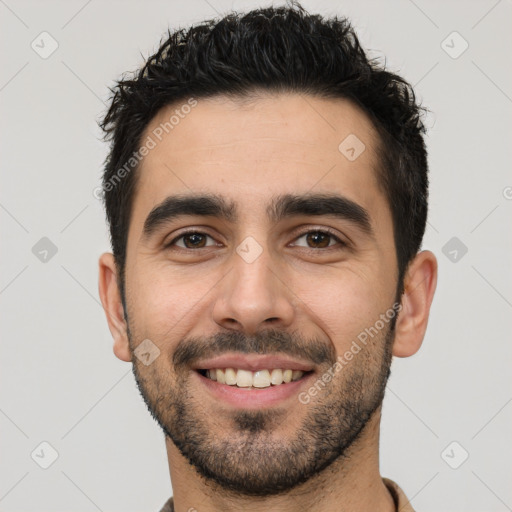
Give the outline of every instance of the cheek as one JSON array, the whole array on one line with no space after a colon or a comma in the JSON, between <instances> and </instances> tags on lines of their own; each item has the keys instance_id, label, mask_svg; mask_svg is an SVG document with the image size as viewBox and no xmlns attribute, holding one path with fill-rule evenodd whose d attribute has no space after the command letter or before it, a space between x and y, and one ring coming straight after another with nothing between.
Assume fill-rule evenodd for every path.
<instances>
[{"instance_id":1,"label":"cheek","mask_svg":"<svg viewBox=\"0 0 512 512\"><path fill-rule=\"evenodd\" d=\"M127 293L130 298L129 309L131 319L136 326L139 332L149 338L153 337L163 343L167 340L175 340L184 335L197 320L197 315L200 314L209 296L208 292L212 290L218 280L211 275L198 274L190 271L171 269L164 265L148 265L145 270L140 263L137 272L132 272L130 280L127 280Z\"/></svg>"},{"instance_id":2,"label":"cheek","mask_svg":"<svg viewBox=\"0 0 512 512\"><path fill-rule=\"evenodd\" d=\"M367 327L374 324L381 314L388 306L376 284L376 280L366 279L351 271L347 271L336 278L331 275L325 279L317 277L308 281L313 284L302 285L298 294L303 304L305 314L310 316L312 321L320 325L334 344L337 351L344 351L357 336L362 331Z\"/></svg>"}]
</instances>

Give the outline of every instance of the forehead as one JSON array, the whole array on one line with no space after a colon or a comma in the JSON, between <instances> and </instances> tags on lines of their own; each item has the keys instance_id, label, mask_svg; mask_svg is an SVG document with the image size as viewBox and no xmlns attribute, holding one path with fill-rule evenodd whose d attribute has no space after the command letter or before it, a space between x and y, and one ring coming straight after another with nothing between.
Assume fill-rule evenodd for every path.
<instances>
[{"instance_id":1,"label":"forehead","mask_svg":"<svg viewBox=\"0 0 512 512\"><path fill-rule=\"evenodd\" d=\"M168 196L196 192L213 193L224 196L233 203L239 220L245 211L252 215L257 207L263 216L274 198L291 193L331 193L335 191L361 205L374 206L385 201L377 179L377 134L369 118L356 106L345 99L325 99L299 94L268 94L249 100L238 100L221 96L178 103L162 108L148 126L142 139L142 143L151 139L151 149L141 162L132 210L133 230L141 232L145 216Z\"/></svg>"}]
</instances>

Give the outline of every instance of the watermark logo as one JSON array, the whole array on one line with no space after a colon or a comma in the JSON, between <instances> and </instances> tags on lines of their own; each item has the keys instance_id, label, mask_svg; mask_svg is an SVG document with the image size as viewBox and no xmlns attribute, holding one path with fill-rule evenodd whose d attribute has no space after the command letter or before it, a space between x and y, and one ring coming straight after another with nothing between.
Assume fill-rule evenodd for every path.
<instances>
[{"instance_id":1,"label":"watermark logo","mask_svg":"<svg viewBox=\"0 0 512 512\"><path fill-rule=\"evenodd\" d=\"M456 31L452 31L441 43L441 48L453 59L457 59L469 48L469 44L466 39L463 38L461 34Z\"/></svg>"},{"instance_id":2,"label":"watermark logo","mask_svg":"<svg viewBox=\"0 0 512 512\"><path fill-rule=\"evenodd\" d=\"M59 45L57 41L47 32L43 30L31 43L31 48L43 59L47 59L58 49Z\"/></svg>"},{"instance_id":3,"label":"watermark logo","mask_svg":"<svg viewBox=\"0 0 512 512\"><path fill-rule=\"evenodd\" d=\"M43 441L31 452L31 457L35 463L43 469L47 469L59 458L59 454L55 448L47 441Z\"/></svg>"},{"instance_id":4,"label":"watermark logo","mask_svg":"<svg viewBox=\"0 0 512 512\"><path fill-rule=\"evenodd\" d=\"M338 146L339 151L350 161L354 161L365 151L366 147L364 143L354 134L349 134Z\"/></svg>"},{"instance_id":5,"label":"watermark logo","mask_svg":"<svg viewBox=\"0 0 512 512\"><path fill-rule=\"evenodd\" d=\"M441 457L445 462L449 466L453 469L457 469L469 458L469 454L461 444L456 441L452 441L441 453Z\"/></svg>"},{"instance_id":6,"label":"watermark logo","mask_svg":"<svg viewBox=\"0 0 512 512\"><path fill-rule=\"evenodd\" d=\"M256 241L252 236L247 237L237 246L236 251L243 260L247 263L252 263L262 254L263 250L262 246Z\"/></svg>"},{"instance_id":7,"label":"watermark logo","mask_svg":"<svg viewBox=\"0 0 512 512\"><path fill-rule=\"evenodd\" d=\"M457 263L465 256L468 251L468 247L457 237L452 237L442 248L443 254L453 263Z\"/></svg>"},{"instance_id":8,"label":"watermark logo","mask_svg":"<svg viewBox=\"0 0 512 512\"><path fill-rule=\"evenodd\" d=\"M32 248L32 252L42 263L46 263L50 261L55 255L58 251L57 247L48 237L42 237Z\"/></svg>"},{"instance_id":9,"label":"watermark logo","mask_svg":"<svg viewBox=\"0 0 512 512\"><path fill-rule=\"evenodd\" d=\"M160 354L160 349L149 339L145 339L140 343L134 351L135 356L146 366L148 366L158 358Z\"/></svg>"}]
</instances>

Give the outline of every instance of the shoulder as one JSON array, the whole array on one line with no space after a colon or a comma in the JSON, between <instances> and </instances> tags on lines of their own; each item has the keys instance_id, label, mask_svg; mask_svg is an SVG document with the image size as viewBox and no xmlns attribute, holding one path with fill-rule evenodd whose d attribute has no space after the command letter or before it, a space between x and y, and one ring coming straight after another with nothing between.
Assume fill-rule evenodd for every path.
<instances>
[{"instance_id":1,"label":"shoulder","mask_svg":"<svg viewBox=\"0 0 512 512\"><path fill-rule=\"evenodd\" d=\"M170 497L166 502L159 512L174 512L174 508L173 497Z\"/></svg>"},{"instance_id":2,"label":"shoulder","mask_svg":"<svg viewBox=\"0 0 512 512\"><path fill-rule=\"evenodd\" d=\"M399 486L393 481L387 478L382 478L382 479L392 496L395 502L397 510L400 510L400 512L414 512L409 500L405 494Z\"/></svg>"}]
</instances>

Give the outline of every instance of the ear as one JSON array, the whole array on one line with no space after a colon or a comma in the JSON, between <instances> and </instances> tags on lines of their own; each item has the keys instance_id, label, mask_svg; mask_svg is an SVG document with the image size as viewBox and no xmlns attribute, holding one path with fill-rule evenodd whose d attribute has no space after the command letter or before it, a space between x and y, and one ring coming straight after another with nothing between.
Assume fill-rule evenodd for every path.
<instances>
[{"instance_id":1,"label":"ear","mask_svg":"<svg viewBox=\"0 0 512 512\"><path fill-rule=\"evenodd\" d=\"M427 326L430 309L437 283L437 261L435 255L429 251L421 251L410 263L404 279L404 292L401 299L402 308L399 313L396 324L396 333L393 348L393 355L399 357L407 357L417 353L423 341Z\"/></svg>"},{"instance_id":2,"label":"ear","mask_svg":"<svg viewBox=\"0 0 512 512\"><path fill-rule=\"evenodd\" d=\"M109 328L114 340L113 352L121 360L128 362L132 360L127 333L127 326L125 318L124 311L117 279L117 270L113 254L109 253L103 253L99 260L99 294L106 315Z\"/></svg>"}]
</instances>

